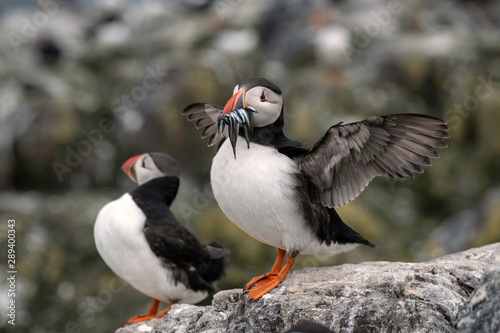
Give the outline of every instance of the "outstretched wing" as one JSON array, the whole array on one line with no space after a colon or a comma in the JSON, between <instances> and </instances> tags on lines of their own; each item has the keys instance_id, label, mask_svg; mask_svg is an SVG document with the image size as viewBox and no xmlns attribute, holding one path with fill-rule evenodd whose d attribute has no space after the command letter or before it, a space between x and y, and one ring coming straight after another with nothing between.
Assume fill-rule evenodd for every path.
<instances>
[{"instance_id":1,"label":"outstretched wing","mask_svg":"<svg viewBox=\"0 0 500 333\"><path fill-rule=\"evenodd\" d=\"M443 148L447 146L442 140L450 136L446 133L449 129L445 121L430 116L411 114L397 114L384 116L375 116L362 121L344 125L340 123L331 127L309 152L294 158L297 162L302 173L309 180L309 188L312 198L320 202L326 207L338 207L348 203L357 197L375 176L380 176L402 179L406 177L414 177L414 173L423 173L423 166L431 165L430 157L437 158L440 154L433 148Z\"/></svg>"},{"instance_id":2,"label":"outstretched wing","mask_svg":"<svg viewBox=\"0 0 500 333\"><path fill-rule=\"evenodd\" d=\"M188 117L186 118L191 121L195 121L195 127L198 129L202 128L202 139L209 137L208 146L210 147L219 143L223 136L217 133L217 127L216 123L218 118L222 113L223 109L222 107L217 105L204 103L195 103L188 106L183 110L181 114Z\"/></svg>"}]
</instances>

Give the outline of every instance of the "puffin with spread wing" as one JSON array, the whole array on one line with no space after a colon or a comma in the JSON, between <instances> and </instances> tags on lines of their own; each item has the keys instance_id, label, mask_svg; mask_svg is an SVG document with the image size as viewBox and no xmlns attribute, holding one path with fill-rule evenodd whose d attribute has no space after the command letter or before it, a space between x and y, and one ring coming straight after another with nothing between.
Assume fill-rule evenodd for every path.
<instances>
[{"instance_id":1,"label":"puffin with spread wing","mask_svg":"<svg viewBox=\"0 0 500 333\"><path fill-rule=\"evenodd\" d=\"M435 148L445 148L444 139L449 137L446 122L437 118L416 114L398 114L383 116L372 116L365 120L348 124L339 123L329 128L325 135L310 149L303 148L301 143L287 138L283 132L284 120L282 92L276 85L263 78L257 77L243 80L234 88L233 95L223 108L214 104L196 103L189 106L181 113L203 130L201 138L209 138L208 146L220 145L212 164L211 181L214 195L221 209L230 220L249 235L262 242L278 248L278 256L270 272L252 279L244 288L251 300L258 299L278 285L286 276L298 254L332 255L350 250L361 244L374 246L342 221L334 208L347 204L358 196L375 176L380 176L401 179L423 172L423 166L431 165L430 158L440 157Z\"/></svg>"}]
</instances>

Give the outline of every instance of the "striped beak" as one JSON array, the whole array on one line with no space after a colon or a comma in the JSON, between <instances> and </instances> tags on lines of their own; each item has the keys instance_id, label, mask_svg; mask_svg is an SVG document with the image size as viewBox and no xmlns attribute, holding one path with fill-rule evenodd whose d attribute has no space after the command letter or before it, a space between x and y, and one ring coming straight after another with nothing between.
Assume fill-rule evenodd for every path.
<instances>
[{"instance_id":1,"label":"striped beak","mask_svg":"<svg viewBox=\"0 0 500 333\"><path fill-rule=\"evenodd\" d=\"M143 155L141 154L142 155L137 155L130 158L123 164L121 168L124 173L133 181L137 184L136 169L135 164L137 160L138 159Z\"/></svg>"},{"instance_id":2,"label":"striped beak","mask_svg":"<svg viewBox=\"0 0 500 333\"><path fill-rule=\"evenodd\" d=\"M245 90L242 88L234 94L228 101L225 106L222 114L223 116L227 114L228 113L241 108L244 108L245 104L244 103L244 96Z\"/></svg>"}]
</instances>

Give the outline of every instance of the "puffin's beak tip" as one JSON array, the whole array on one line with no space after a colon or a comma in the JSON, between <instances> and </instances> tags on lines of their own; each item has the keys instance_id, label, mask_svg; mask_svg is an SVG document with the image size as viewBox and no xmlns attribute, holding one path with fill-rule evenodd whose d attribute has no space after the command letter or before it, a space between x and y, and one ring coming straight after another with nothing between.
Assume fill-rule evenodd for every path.
<instances>
[{"instance_id":1,"label":"puffin's beak tip","mask_svg":"<svg viewBox=\"0 0 500 333\"><path fill-rule=\"evenodd\" d=\"M243 102L244 90L242 87L241 89L236 92L228 101L224 107L222 115L225 115L230 112L235 110L237 102L241 99L242 102ZM244 103L241 104L243 105Z\"/></svg>"},{"instance_id":2,"label":"puffin's beak tip","mask_svg":"<svg viewBox=\"0 0 500 333\"><path fill-rule=\"evenodd\" d=\"M143 155L141 154L142 155L137 155L130 158L121 166L121 170L133 181L137 184L137 180L135 174L136 174L135 169L135 164L138 158L139 158ZM134 168L134 173L131 172L132 168Z\"/></svg>"}]
</instances>

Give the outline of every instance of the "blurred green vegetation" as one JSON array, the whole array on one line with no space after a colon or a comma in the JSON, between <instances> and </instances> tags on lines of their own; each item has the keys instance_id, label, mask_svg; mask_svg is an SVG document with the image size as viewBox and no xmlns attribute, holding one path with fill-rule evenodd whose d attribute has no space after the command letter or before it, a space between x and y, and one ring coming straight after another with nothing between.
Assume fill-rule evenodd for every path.
<instances>
[{"instance_id":1,"label":"blurred green vegetation","mask_svg":"<svg viewBox=\"0 0 500 333\"><path fill-rule=\"evenodd\" d=\"M121 164L132 155L152 151L166 152L175 157L183 168L181 188L173 209L179 219L204 242L217 240L230 249L232 265L219 288L241 288L250 278L268 271L274 261L276 250L251 238L232 224L221 212L209 191L209 169L216 149L207 147L195 127L180 115L183 108L196 101L224 105L236 83L247 76L265 76L283 88L288 135L311 147L332 124L392 113L423 113L447 119L451 128L449 146L426 172L402 183L376 178L358 199L338 210L343 220L379 247L372 249L364 247L334 257L300 256L293 268L334 265L372 260L407 261L425 260L467 248L500 241L500 18L500 5L494 1L430 2L406 3L384 23L378 15L389 7L387 1L335 1L331 2L297 1L290 7L279 1L222 1L164 4L148 1L138 4L117 3L114 7L70 6L61 9L37 34L16 47L7 39L0 41L0 206L1 256L6 258L6 220L16 218L18 326L31 332L112 331L132 316L147 311L150 300L130 287L117 291L117 279L96 253L93 237L93 223L100 208L135 186L120 171ZM40 8L9 12L0 17L2 36L12 32L22 36L22 17L31 18ZM112 129L103 132L102 119L109 119ZM95 145L83 131L94 134Z\"/></svg>"}]
</instances>

